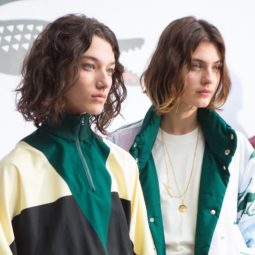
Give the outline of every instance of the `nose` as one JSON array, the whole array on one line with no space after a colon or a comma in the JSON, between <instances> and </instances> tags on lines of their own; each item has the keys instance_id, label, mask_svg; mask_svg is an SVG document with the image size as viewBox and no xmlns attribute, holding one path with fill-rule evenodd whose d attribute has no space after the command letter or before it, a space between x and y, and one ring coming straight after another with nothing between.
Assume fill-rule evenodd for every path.
<instances>
[{"instance_id":1,"label":"nose","mask_svg":"<svg viewBox=\"0 0 255 255\"><path fill-rule=\"evenodd\" d=\"M203 73L202 81L203 85L205 85L215 82L217 82L218 78L218 76L216 72L211 68L206 68Z\"/></svg>"},{"instance_id":2,"label":"nose","mask_svg":"<svg viewBox=\"0 0 255 255\"><path fill-rule=\"evenodd\" d=\"M102 90L109 88L112 84L112 77L110 76L109 75L105 70L100 70L98 73L97 77L97 81L96 85L98 89L104 89Z\"/></svg>"}]
</instances>

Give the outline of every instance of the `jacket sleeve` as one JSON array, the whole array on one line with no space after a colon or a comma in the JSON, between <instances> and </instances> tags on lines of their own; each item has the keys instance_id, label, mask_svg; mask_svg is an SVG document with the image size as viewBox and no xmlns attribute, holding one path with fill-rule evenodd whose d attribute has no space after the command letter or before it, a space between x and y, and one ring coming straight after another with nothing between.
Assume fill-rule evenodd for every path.
<instances>
[{"instance_id":1,"label":"jacket sleeve","mask_svg":"<svg viewBox=\"0 0 255 255\"><path fill-rule=\"evenodd\" d=\"M238 224L247 245L249 247L255 249L255 152L250 144L247 139L243 138L241 154L244 154L241 156L242 166L243 164L242 171L240 174L239 190L238 199Z\"/></svg>"},{"instance_id":2,"label":"jacket sleeve","mask_svg":"<svg viewBox=\"0 0 255 255\"><path fill-rule=\"evenodd\" d=\"M14 254L11 249L10 246L14 244L14 235L12 225L12 219L15 212L15 206L17 199L16 195L17 193L18 186L16 182L17 179L15 167L1 160L0 165L0 255L10 255Z\"/></svg>"},{"instance_id":3,"label":"jacket sleeve","mask_svg":"<svg viewBox=\"0 0 255 255\"><path fill-rule=\"evenodd\" d=\"M138 121L138 122L130 124L120 128L113 132L108 138L108 139L122 148L128 152L135 140L136 136L140 130L141 129L142 121Z\"/></svg>"}]
</instances>

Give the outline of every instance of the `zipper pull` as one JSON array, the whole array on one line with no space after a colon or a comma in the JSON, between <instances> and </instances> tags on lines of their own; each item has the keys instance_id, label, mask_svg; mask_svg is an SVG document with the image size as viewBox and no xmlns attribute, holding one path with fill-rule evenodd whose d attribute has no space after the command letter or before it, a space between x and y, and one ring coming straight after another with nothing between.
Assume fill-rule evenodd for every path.
<instances>
[{"instance_id":1,"label":"zipper pull","mask_svg":"<svg viewBox=\"0 0 255 255\"><path fill-rule=\"evenodd\" d=\"M84 126L85 125L84 116L82 116L81 119L81 125Z\"/></svg>"}]
</instances>

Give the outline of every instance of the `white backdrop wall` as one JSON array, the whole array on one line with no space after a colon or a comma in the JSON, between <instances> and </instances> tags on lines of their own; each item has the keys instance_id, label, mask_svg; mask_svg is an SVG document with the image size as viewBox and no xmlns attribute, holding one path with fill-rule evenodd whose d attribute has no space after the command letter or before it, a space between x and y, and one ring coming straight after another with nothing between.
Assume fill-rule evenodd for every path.
<instances>
[{"instance_id":1,"label":"white backdrop wall","mask_svg":"<svg viewBox=\"0 0 255 255\"><path fill-rule=\"evenodd\" d=\"M123 106L122 114L124 118L118 117L109 128L109 132L123 125L141 119L150 105L149 101L146 96L142 93L137 81L145 67L156 45L159 35L166 25L174 19L189 15L208 20L217 26L225 38L227 50L227 60L233 84L231 94L221 113L226 120L234 127L244 133L248 137L255 135L255 121L254 110L255 82L254 78L255 68L255 35L254 31L255 21L255 2L251 0L240 1L236 0L216 0L212 1L202 0L172 0L134 0L124 1L110 0L106 1L92 0L22 0L16 1L0 0L0 93L1 97L0 104L1 127L0 138L0 159L15 146L16 142L34 130L32 123L26 123L20 114L15 111L15 95L13 91L20 81L19 68L23 57L33 39L45 24L67 13L83 13L90 17L94 17L108 25L116 34L121 46L121 60L127 70L127 77L128 97Z\"/></svg>"}]
</instances>

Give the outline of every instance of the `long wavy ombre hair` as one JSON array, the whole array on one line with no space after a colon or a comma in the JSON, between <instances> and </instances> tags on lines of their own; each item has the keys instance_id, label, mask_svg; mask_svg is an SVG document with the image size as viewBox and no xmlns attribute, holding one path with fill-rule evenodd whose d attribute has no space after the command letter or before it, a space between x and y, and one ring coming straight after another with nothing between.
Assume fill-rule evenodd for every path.
<instances>
[{"instance_id":1,"label":"long wavy ombre hair","mask_svg":"<svg viewBox=\"0 0 255 255\"><path fill-rule=\"evenodd\" d=\"M36 127L46 122L56 125L60 122L64 114L65 104L65 94L75 83L79 77L79 62L82 55L90 46L92 42L92 37L95 35L107 41L112 47L116 63L115 67L115 71L112 78L112 85L102 113L98 115L91 115L90 120L90 124L94 124L101 133L106 134L106 129L109 125L114 117L119 114L121 108L121 104L126 97L126 88L124 84L123 76L124 68L119 61L120 52L117 40L115 35L108 27L94 19L81 14L70 14L59 18L45 27L45 28L38 36L34 42L32 47L28 54L24 60L21 72L23 77L19 85L16 90L17 94L17 109L23 116L25 120L32 121Z\"/></svg>"},{"instance_id":2,"label":"long wavy ombre hair","mask_svg":"<svg viewBox=\"0 0 255 255\"><path fill-rule=\"evenodd\" d=\"M156 112L160 114L168 112L176 105L183 94L184 90L184 84L185 78L191 67L192 54L201 42L209 42L215 45L220 55L222 63L222 66L219 85L215 94L207 108L214 109L219 109L225 102L230 91L231 83L225 59L225 44L222 36L217 28L205 20L198 20L191 16L178 19L172 22L165 28L160 37L155 51L147 68L141 77L141 82L144 90L151 100L155 108Z\"/></svg>"}]
</instances>

